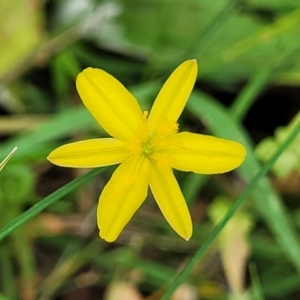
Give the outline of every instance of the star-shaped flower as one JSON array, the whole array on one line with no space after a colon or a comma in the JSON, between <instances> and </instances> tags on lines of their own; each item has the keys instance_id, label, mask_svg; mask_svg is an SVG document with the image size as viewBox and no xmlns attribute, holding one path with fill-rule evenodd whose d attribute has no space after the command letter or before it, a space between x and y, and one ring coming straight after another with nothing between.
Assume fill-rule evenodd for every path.
<instances>
[{"instance_id":1,"label":"star-shaped flower","mask_svg":"<svg viewBox=\"0 0 300 300\"><path fill-rule=\"evenodd\" d=\"M191 171L196 173L207 174L223 173L238 167L243 161L246 153L244 147L236 142L205 135L186 132L177 133L178 127L177 121L186 103L194 85L197 73L197 64L195 60L188 60L181 64L171 75L162 88L157 97L150 112L142 112L137 101L118 80L104 71L99 69L88 68L79 74L76 83L79 94L84 104L100 125L112 137L86 140L64 145L51 152L48 158L54 164L66 167L89 168L120 164L104 188L100 196L97 212L98 225L101 237L107 241L114 241L147 197L149 186L156 201L161 211L172 228L182 237L187 240L192 236L192 224L188 208L179 186L173 173L172 168L184 171Z\"/></svg>"}]
</instances>

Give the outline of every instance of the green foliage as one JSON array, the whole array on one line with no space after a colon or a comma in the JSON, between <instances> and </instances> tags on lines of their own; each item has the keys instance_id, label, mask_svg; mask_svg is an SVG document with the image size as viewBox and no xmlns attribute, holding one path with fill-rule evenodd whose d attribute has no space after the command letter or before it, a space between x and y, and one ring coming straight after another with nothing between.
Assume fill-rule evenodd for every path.
<instances>
[{"instance_id":1,"label":"green foliage","mask_svg":"<svg viewBox=\"0 0 300 300\"><path fill-rule=\"evenodd\" d=\"M298 300L300 276L300 252L299 233L300 199L298 180L300 170L298 89L300 82L300 6L298 0L249 0L245 1L233 0L128 0L82 1L54 0L41 2L12 0L0 2L0 81L0 299L50 299L76 296L80 288L95 292L98 298L109 299L109 294L99 294L99 287L107 292L116 282L123 282L159 299L170 299L174 291L183 283L194 288L194 293L202 299L232 299L237 295L242 299ZM178 239L168 228L150 197L128 225L118 241L112 245L99 239L94 216L99 193L110 176L112 169L96 169L89 172L52 167L45 159L52 149L66 142L104 136L104 133L79 100L75 85L76 76L85 67L101 68L118 78L136 97L144 110L149 110L163 81L177 65L187 58L196 58L199 65L199 78L180 121L180 129L207 133L241 142L247 149L247 159L235 173L208 177L189 173L178 174L179 182L193 216L194 232L189 243ZM286 99L259 98L266 103L268 113L263 116L263 122L257 122L255 105L258 98L274 88L284 91L287 85L293 92L296 101L289 108ZM250 274L248 282L239 291L231 273L237 270L237 263L229 264L228 249L241 250L237 245L249 250L243 261L241 274ZM275 100L280 102L280 114L288 110L285 124L272 125L269 117L275 115ZM267 136L260 126L273 126L274 136ZM8 162L4 159L16 145L19 149ZM276 176L276 189L273 183L274 176L267 176L270 169ZM233 242L239 235L239 243ZM262 140L257 146L254 141Z\"/></svg>"}]
</instances>

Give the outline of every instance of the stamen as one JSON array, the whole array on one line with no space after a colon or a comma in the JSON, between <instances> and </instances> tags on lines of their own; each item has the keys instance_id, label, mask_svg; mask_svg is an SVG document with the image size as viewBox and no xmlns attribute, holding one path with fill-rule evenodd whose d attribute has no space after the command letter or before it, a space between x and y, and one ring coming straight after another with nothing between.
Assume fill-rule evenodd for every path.
<instances>
[{"instance_id":1,"label":"stamen","mask_svg":"<svg viewBox=\"0 0 300 300\"><path fill-rule=\"evenodd\" d=\"M146 119L147 119L148 115L149 115L149 111L144 111L143 114L143 118Z\"/></svg>"},{"instance_id":2,"label":"stamen","mask_svg":"<svg viewBox=\"0 0 300 300\"><path fill-rule=\"evenodd\" d=\"M143 143L141 144L142 154L143 154L148 157L152 155L153 154L153 150L152 146L148 143L150 142L145 142L147 143Z\"/></svg>"}]
</instances>

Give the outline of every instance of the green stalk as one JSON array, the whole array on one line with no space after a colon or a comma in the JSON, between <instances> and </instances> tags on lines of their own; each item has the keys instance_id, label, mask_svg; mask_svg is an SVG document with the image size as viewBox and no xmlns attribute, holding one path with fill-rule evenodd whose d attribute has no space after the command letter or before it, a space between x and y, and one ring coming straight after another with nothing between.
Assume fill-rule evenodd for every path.
<instances>
[{"instance_id":1,"label":"green stalk","mask_svg":"<svg viewBox=\"0 0 300 300\"><path fill-rule=\"evenodd\" d=\"M243 120L251 106L268 82L273 71L275 67L269 66L263 66L250 80L247 84L238 95L233 103L230 108L230 115L236 120Z\"/></svg>"},{"instance_id":2,"label":"green stalk","mask_svg":"<svg viewBox=\"0 0 300 300\"><path fill-rule=\"evenodd\" d=\"M4 299L8 299L12 300L17 299L18 294L17 296L16 281L14 275L13 267L13 263L11 255L11 253L9 253L8 246L7 248L6 246L1 249L0 254L0 272L1 284L2 290L0 296L0 300L1 300L1 295L6 295Z\"/></svg>"}]
</instances>

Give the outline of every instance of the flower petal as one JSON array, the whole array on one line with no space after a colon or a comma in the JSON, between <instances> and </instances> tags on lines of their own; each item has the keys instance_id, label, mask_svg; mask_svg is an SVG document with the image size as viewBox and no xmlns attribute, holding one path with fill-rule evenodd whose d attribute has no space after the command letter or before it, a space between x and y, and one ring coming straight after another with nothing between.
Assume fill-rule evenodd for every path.
<instances>
[{"instance_id":1,"label":"flower petal","mask_svg":"<svg viewBox=\"0 0 300 300\"><path fill-rule=\"evenodd\" d=\"M150 178L150 187L154 197L158 205L164 216L172 228L183 238L187 240L191 237L192 231L192 224L189 212L186 203L179 186L170 167L159 167L156 163L152 163L151 167Z\"/></svg>"},{"instance_id":2,"label":"flower petal","mask_svg":"<svg viewBox=\"0 0 300 300\"><path fill-rule=\"evenodd\" d=\"M113 138L104 138L100 139L94 139L76 142L64 145L56 149L49 154L48 159L51 163L61 166L68 167L85 168L89 168L112 165L122 162L125 158L129 156L129 153L126 149L126 145L121 141L117 140Z\"/></svg>"},{"instance_id":3,"label":"flower petal","mask_svg":"<svg viewBox=\"0 0 300 300\"><path fill-rule=\"evenodd\" d=\"M115 171L112 176L112 177L104 188L100 197L97 212L98 225L100 232L100 237L110 242L116 240L120 233L146 198L148 190L150 167L149 160L139 155L140 156L134 156L123 162Z\"/></svg>"},{"instance_id":4,"label":"flower petal","mask_svg":"<svg viewBox=\"0 0 300 300\"><path fill-rule=\"evenodd\" d=\"M243 162L246 154L245 148L240 144L234 141L214 137L210 136L185 132L181 132L170 137L169 140L171 146L167 149L158 150L168 155L170 167L184 171L190 171L203 174L214 174L227 172L236 168Z\"/></svg>"},{"instance_id":5,"label":"flower petal","mask_svg":"<svg viewBox=\"0 0 300 300\"><path fill-rule=\"evenodd\" d=\"M196 60L187 60L178 67L175 70L170 76L163 86L156 99L150 112L148 120L148 124L150 128L155 130L156 126L163 122L164 123L167 119L167 122L176 123L181 113L185 106L189 96L193 88L196 79L197 73L197 64Z\"/></svg>"},{"instance_id":6,"label":"flower petal","mask_svg":"<svg viewBox=\"0 0 300 300\"><path fill-rule=\"evenodd\" d=\"M126 138L131 136L142 123L144 120L141 110L135 98L119 81L109 74L104 71L99 69L87 68L78 75L76 83L79 94L86 107L101 126L106 131L112 136L118 138Z\"/></svg>"}]
</instances>

